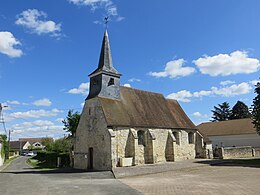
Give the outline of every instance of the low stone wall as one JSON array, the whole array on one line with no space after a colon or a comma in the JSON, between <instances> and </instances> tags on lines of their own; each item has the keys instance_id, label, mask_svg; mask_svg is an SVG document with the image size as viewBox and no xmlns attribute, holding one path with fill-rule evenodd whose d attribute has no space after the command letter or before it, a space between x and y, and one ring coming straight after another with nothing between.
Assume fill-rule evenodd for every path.
<instances>
[{"instance_id":1,"label":"low stone wall","mask_svg":"<svg viewBox=\"0 0 260 195\"><path fill-rule=\"evenodd\" d=\"M254 148L254 157L260 157L260 148Z\"/></svg>"},{"instance_id":2,"label":"low stone wall","mask_svg":"<svg viewBox=\"0 0 260 195\"><path fill-rule=\"evenodd\" d=\"M215 149L215 151L218 157L222 159L242 158L260 157L260 148L253 148L250 146L245 146L243 147L228 147Z\"/></svg>"}]
</instances>

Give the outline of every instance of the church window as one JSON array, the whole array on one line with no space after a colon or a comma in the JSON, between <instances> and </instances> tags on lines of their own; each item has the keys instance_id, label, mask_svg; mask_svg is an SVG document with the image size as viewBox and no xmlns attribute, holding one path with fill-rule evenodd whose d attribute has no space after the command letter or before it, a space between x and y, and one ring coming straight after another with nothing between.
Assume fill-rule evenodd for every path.
<instances>
[{"instance_id":1,"label":"church window","mask_svg":"<svg viewBox=\"0 0 260 195\"><path fill-rule=\"evenodd\" d=\"M137 132L138 140L138 145L145 145L144 135L144 131L139 131Z\"/></svg>"},{"instance_id":2,"label":"church window","mask_svg":"<svg viewBox=\"0 0 260 195\"><path fill-rule=\"evenodd\" d=\"M108 85L109 86L114 85L114 78L110 78Z\"/></svg>"},{"instance_id":3,"label":"church window","mask_svg":"<svg viewBox=\"0 0 260 195\"><path fill-rule=\"evenodd\" d=\"M190 132L188 134L188 140L189 144L193 144L194 142L194 133Z\"/></svg>"},{"instance_id":4,"label":"church window","mask_svg":"<svg viewBox=\"0 0 260 195\"><path fill-rule=\"evenodd\" d=\"M173 131L173 134L175 138L176 142L176 144L180 145L178 144L180 144L179 132Z\"/></svg>"}]
</instances>

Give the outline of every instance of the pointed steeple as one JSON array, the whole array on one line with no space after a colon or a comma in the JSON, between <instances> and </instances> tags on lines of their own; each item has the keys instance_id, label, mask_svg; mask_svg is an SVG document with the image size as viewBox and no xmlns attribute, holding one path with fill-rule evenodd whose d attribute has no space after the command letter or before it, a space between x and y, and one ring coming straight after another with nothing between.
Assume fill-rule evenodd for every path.
<instances>
[{"instance_id":1,"label":"pointed steeple","mask_svg":"<svg viewBox=\"0 0 260 195\"><path fill-rule=\"evenodd\" d=\"M121 74L113 67L112 58L109 41L107 30L106 30L104 34L101 51L99 61L98 68L93 72L89 75L90 79L90 90L87 99L89 99L97 97L102 97L115 99L119 100L120 98L120 78Z\"/></svg>"},{"instance_id":2,"label":"pointed steeple","mask_svg":"<svg viewBox=\"0 0 260 195\"><path fill-rule=\"evenodd\" d=\"M111 52L109 40L107 29L104 34L104 35L102 43L102 47L101 49L99 61L98 68L93 72L89 75L90 77L98 73L103 72L110 73L118 75L120 75L116 69L115 69L113 65Z\"/></svg>"}]
</instances>

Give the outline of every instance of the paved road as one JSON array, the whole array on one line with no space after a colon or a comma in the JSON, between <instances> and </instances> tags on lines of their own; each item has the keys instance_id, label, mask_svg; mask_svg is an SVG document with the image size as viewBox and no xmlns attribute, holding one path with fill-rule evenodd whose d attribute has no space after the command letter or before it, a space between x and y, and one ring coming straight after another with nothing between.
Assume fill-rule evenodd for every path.
<instances>
[{"instance_id":1,"label":"paved road","mask_svg":"<svg viewBox=\"0 0 260 195\"><path fill-rule=\"evenodd\" d=\"M19 194L20 195L27 194L25 195L32 194L42 195L49 194L80 194L86 194L90 195L95 194L125 194L123 195L132 194L141 194L138 191L133 189L122 183L118 180L114 179L111 172L92 172L70 173L65 173L46 171L40 171L30 168L26 163L27 157L21 157L17 159L10 165L0 173L0 194L7 195Z\"/></svg>"},{"instance_id":2,"label":"paved road","mask_svg":"<svg viewBox=\"0 0 260 195\"><path fill-rule=\"evenodd\" d=\"M140 176L128 177L119 180L144 194L155 195L169 194L172 195L176 194L177 195L220 195L255 195L260 194L260 166L235 166L221 165L217 166L206 166L194 167L160 173Z\"/></svg>"}]
</instances>

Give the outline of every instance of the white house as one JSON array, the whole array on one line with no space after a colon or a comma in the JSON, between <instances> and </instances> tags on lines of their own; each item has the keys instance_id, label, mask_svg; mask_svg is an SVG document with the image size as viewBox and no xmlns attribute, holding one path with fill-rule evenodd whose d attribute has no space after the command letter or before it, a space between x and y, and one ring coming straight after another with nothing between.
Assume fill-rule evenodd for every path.
<instances>
[{"instance_id":1,"label":"white house","mask_svg":"<svg viewBox=\"0 0 260 195\"><path fill-rule=\"evenodd\" d=\"M212 145L214 148L217 147L231 147L236 146L234 147L243 146L251 146L256 148L259 147L260 149L260 136L257 134L251 119L247 118L248 119L241 119L224 121L216 122L211 122L203 123L197 126L197 129L198 127L200 133L205 137L207 136L210 141L212 141Z\"/></svg>"}]
</instances>

